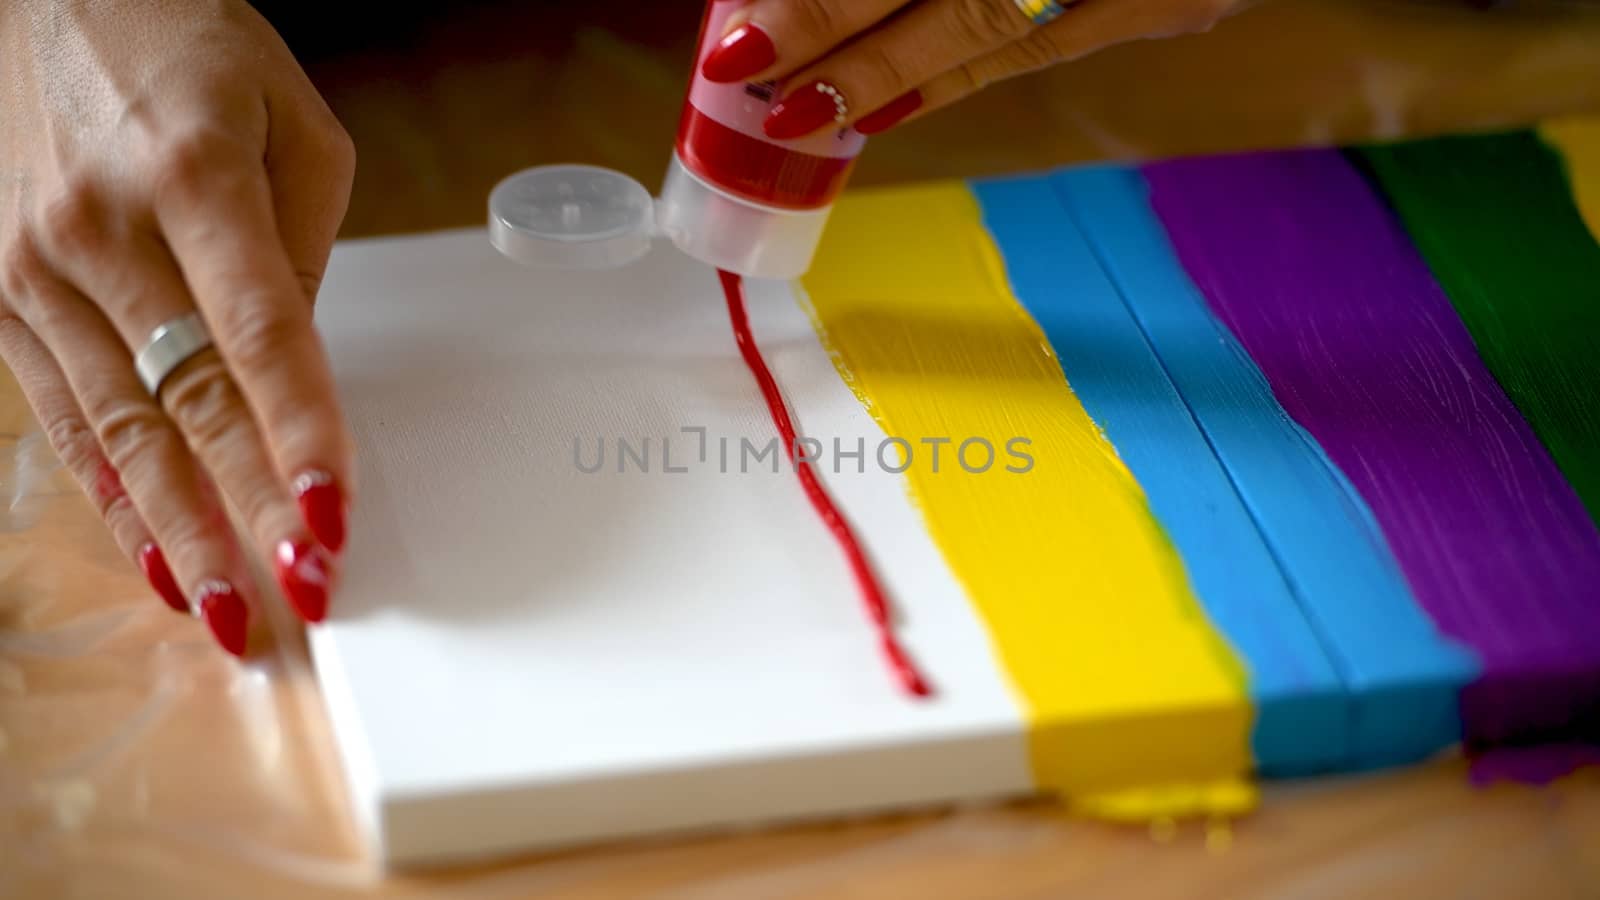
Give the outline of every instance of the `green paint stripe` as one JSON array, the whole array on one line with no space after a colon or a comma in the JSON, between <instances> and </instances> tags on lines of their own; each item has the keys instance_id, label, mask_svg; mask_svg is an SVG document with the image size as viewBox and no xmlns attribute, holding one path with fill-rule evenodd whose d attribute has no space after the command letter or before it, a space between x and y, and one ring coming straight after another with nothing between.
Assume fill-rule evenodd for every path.
<instances>
[{"instance_id":1,"label":"green paint stripe","mask_svg":"<svg viewBox=\"0 0 1600 900\"><path fill-rule=\"evenodd\" d=\"M1485 362L1534 429L1584 503L1591 518L1600 524L1600 248L1580 217L1559 157L1529 131L1484 136L1447 138L1356 150L1388 197L1472 335Z\"/></svg>"}]
</instances>

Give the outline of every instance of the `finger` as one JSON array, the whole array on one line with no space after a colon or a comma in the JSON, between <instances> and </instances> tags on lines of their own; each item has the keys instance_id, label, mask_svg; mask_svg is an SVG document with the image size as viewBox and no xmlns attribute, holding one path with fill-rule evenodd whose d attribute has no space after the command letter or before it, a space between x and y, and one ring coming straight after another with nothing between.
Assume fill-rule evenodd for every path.
<instances>
[{"instance_id":1,"label":"finger","mask_svg":"<svg viewBox=\"0 0 1600 900\"><path fill-rule=\"evenodd\" d=\"M110 466L51 353L21 319L11 313L0 313L0 355L14 374L39 425L63 465L70 471L107 525L120 550L131 560L136 558L140 548L152 538L133 507L115 469Z\"/></svg>"},{"instance_id":2,"label":"finger","mask_svg":"<svg viewBox=\"0 0 1600 900\"><path fill-rule=\"evenodd\" d=\"M72 243L71 260L93 259L94 266L78 266L73 274L83 291L103 310L118 339L121 383L133 385L144 400L173 424L193 455L238 508L263 557L271 559L286 598L306 622L319 622L326 616L332 559L309 537L304 515L275 467L249 405L223 360L212 349L200 352L174 370L162 384L158 405L135 376L128 349L145 347L157 328L196 311L177 265L163 243L149 231L136 228L112 236L89 196L73 234L55 233L53 244ZM289 279L288 293L278 299L289 314L310 317L310 308ZM44 330L35 326L70 375L79 346L54 344ZM301 485L300 500L317 498L330 488L327 481ZM132 489L133 473L119 464ZM116 460L115 450L108 442L106 450ZM85 389L73 381L81 399ZM297 480L310 479L306 468Z\"/></svg>"},{"instance_id":3,"label":"finger","mask_svg":"<svg viewBox=\"0 0 1600 900\"><path fill-rule=\"evenodd\" d=\"M824 128L847 125L909 93L944 72L1022 39L1037 28L1013 0L925 0L869 33L788 78L784 95L763 124L768 137L781 140L798 139Z\"/></svg>"},{"instance_id":4,"label":"finger","mask_svg":"<svg viewBox=\"0 0 1600 900\"><path fill-rule=\"evenodd\" d=\"M355 169L355 151L351 140L308 81L303 92L273 107L269 114L273 124L269 134L265 164L278 236L295 278L307 300L314 304L336 236L347 211Z\"/></svg>"},{"instance_id":5,"label":"finger","mask_svg":"<svg viewBox=\"0 0 1600 900\"><path fill-rule=\"evenodd\" d=\"M1137 0L1121 4L1106 0L1082 0L1061 18L1001 48L934 77L914 92L918 101L912 109L892 108L875 111L856 124L865 133L878 133L960 101L994 83L1087 56L1102 49L1146 37L1163 37L1209 29L1226 10L1228 4Z\"/></svg>"},{"instance_id":6,"label":"finger","mask_svg":"<svg viewBox=\"0 0 1600 900\"><path fill-rule=\"evenodd\" d=\"M70 423L53 441L77 472L102 452L134 508L122 513L115 502L107 502L107 515L136 515L146 525L170 566L189 610L205 620L220 644L235 656L244 654L248 616L243 593L234 586L248 583L222 509L208 491L194 459L173 424L138 383L129 354L119 337L88 299L53 274L23 240L7 262L5 292L19 316L58 365L98 449L89 449L86 438L70 433ZM125 552L140 539L132 524L120 523L112 528ZM106 477L95 464L93 495L114 496L115 490L100 482ZM53 404L40 418L61 414Z\"/></svg>"},{"instance_id":7,"label":"finger","mask_svg":"<svg viewBox=\"0 0 1600 900\"><path fill-rule=\"evenodd\" d=\"M192 296L210 328L222 358L259 427L272 466L299 501L305 523L317 541L335 554L343 547L353 469L351 441L337 401L334 380L301 285L278 234L271 191L262 168L245 147L225 138L212 136L191 140L166 163L155 207L158 222ZM295 547L279 542L277 552L281 568Z\"/></svg>"},{"instance_id":8,"label":"finger","mask_svg":"<svg viewBox=\"0 0 1600 900\"><path fill-rule=\"evenodd\" d=\"M721 39L702 63L701 72L708 80L719 83L778 79L818 59L856 35L876 25L909 2L905 0L758 0L732 14L724 27Z\"/></svg>"},{"instance_id":9,"label":"finger","mask_svg":"<svg viewBox=\"0 0 1600 900\"><path fill-rule=\"evenodd\" d=\"M70 471L107 526L122 554L138 564L155 593L173 610L187 614L190 608L170 569L161 550L127 494L116 469L107 460L54 358L20 318L0 311L0 356L13 372L39 424L61 462Z\"/></svg>"}]
</instances>

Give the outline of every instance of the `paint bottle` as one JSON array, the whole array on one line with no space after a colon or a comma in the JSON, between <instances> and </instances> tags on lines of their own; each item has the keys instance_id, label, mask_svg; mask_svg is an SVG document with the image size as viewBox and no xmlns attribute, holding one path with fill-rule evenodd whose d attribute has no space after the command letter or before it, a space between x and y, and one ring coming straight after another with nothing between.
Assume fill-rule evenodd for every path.
<instances>
[{"instance_id":1,"label":"paint bottle","mask_svg":"<svg viewBox=\"0 0 1600 900\"><path fill-rule=\"evenodd\" d=\"M843 126L796 140L780 141L767 137L762 126L781 91L777 83L717 84L702 78L700 66L721 40L730 17L751 0L708 0L689 89L660 199L652 199L644 187L621 173L589 166L548 166L517 173L499 184L490 197L490 238L503 253L523 263L570 268L611 268L629 263L648 253L653 237L665 237L689 256L722 270L753 278L791 279L804 274L811 264L835 199L843 189L866 137Z\"/></svg>"},{"instance_id":2,"label":"paint bottle","mask_svg":"<svg viewBox=\"0 0 1600 900\"><path fill-rule=\"evenodd\" d=\"M781 90L777 83L716 84L701 77L701 66L723 37L729 18L749 0L709 0L701 31L696 62L660 204L660 218L666 235L689 255L725 270L752 277L793 278L808 269L832 207L865 143L865 136L842 126L789 142L769 139L762 127Z\"/></svg>"}]
</instances>

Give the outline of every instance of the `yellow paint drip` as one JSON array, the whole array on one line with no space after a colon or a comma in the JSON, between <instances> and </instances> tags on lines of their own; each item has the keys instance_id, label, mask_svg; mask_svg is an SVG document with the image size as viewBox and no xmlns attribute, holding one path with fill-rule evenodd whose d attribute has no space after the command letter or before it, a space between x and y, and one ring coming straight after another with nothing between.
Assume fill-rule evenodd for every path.
<instances>
[{"instance_id":1,"label":"yellow paint drip","mask_svg":"<svg viewBox=\"0 0 1600 900\"><path fill-rule=\"evenodd\" d=\"M946 184L848 196L837 208L814 271L804 281L814 323L842 375L887 434L910 443L909 487L932 535L991 632L1000 659L1029 714L1031 760L1040 788L1070 795L1089 813L1157 817L1166 804L1185 814L1196 801L1218 801L1230 813L1250 790L1236 779L1250 769L1249 732L1253 718L1241 669L1196 602L1178 556L1150 512L1136 481L1073 394L1044 335L1011 293L998 253L982 224L977 202L963 184ZM969 438L983 438L998 451L999 461L985 474L970 474L953 454ZM1005 451L1012 438L1025 438L1033 470L1015 475L1004 468L1026 464ZM1213 785L1222 780L1231 787L1144 790L1153 785ZM927 439L949 438L936 464ZM983 455L976 444L968 461L977 467Z\"/></svg>"},{"instance_id":2,"label":"yellow paint drip","mask_svg":"<svg viewBox=\"0 0 1600 900\"><path fill-rule=\"evenodd\" d=\"M1185 783L1166 785L1145 785L1121 791L1109 791L1073 798L1071 805L1076 811L1109 821L1133 823L1160 817L1176 819L1200 817L1239 817L1255 808L1259 795L1254 784L1243 778L1225 778L1209 783Z\"/></svg>"},{"instance_id":3,"label":"yellow paint drip","mask_svg":"<svg viewBox=\"0 0 1600 900\"><path fill-rule=\"evenodd\" d=\"M1591 233L1600 241L1600 117L1575 117L1551 121L1540 128L1541 136L1559 152L1564 159L1568 176L1578 208Z\"/></svg>"}]
</instances>

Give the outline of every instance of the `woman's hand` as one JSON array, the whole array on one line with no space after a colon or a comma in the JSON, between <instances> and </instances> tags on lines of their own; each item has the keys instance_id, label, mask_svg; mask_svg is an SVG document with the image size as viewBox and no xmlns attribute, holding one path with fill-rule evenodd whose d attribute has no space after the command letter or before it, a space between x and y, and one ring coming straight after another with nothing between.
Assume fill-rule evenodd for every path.
<instances>
[{"instance_id":1,"label":"woman's hand","mask_svg":"<svg viewBox=\"0 0 1600 900\"><path fill-rule=\"evenodd\" d=\"M250 572L230 530L221 495L235 502L257 552L272 560L287 598L308 622L324 617L351 484L352 449L325 356L311 323L313 300L348 199L354 164L351 142L275 33L243 0L153 0L111 3L82 0L7 0L0 10L0 348L57 452L98 507L124 554L137 561L168 605L203 617L222 645L237 655L245 649ZM159 327L198 312L215 345L184 357L152 394L135 371L135 355Z\"/></svg>"},{"instance_id":2,"label":"woman's hand","mask_svg":"<svg viewBox=\"0 0 1600 900\"><path fill-rule=\"evenodd\" d=\"M871 135L958 100L995 81L1074 59L1106 47L1144 37L1162 37L1207 30L1243 0L853 0L756 0L734 15L719 48L705 60L703 75L716 82L780 80L786 88L765 124L768 135L780 139L797 138L835 124L842 105L846 122Z\"/></svg>"}]
</instances>

